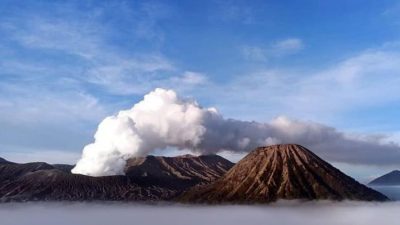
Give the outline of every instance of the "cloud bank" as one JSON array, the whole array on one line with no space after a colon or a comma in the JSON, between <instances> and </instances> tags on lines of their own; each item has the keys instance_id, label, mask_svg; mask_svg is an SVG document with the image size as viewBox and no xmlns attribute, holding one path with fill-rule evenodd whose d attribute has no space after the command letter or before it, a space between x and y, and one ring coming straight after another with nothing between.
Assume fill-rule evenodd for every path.
<instances>
[{"instance_id":1,"label":"cloud bank","mask_svg":"<svg viewBox=\"0 0 400 225\"><path fill-rule=\"evenodd\" d=\"M0 209L0 215L2 219L2 225L19 225L23 224L40 225L51 225L56 224L60 225L83 224L88 225L131 224L152 225L156 224L173 225L185 225L189 224L196 225L212 224L225 225L252 225L271 224L290 225L294 224L303 225L375 225L389 225L396 224L400 207L398 202L390 203L330 202L316 202L302 203L295 201L291 202L280 202L265 206L216 206L212 207L180 205L147 205L125 204L63 203L45 203L1 204Z\"/></svg>"},{"instance_id":2,"label":"cloud bank","mask_svg":"<svg viewBox=\"0 0 400 225\"><path fill-rule=\"evenodd\" d=\"M301 144L309 148L327 160L339 162L362 164L374 164L379 165L400 163L400 148L398 144L384 142L384 137L378 136L350 136L338 131L334 128L317 123L306 121L293 120L285 117L278 117L268 123L251 122L225 118L214 108L203 108L195 101L178 97L175 91L158 88L144 96L144 99L136 104L129 110L120 111L117 115L105 118L100 124L94 137L95 141L84 148L81 158L72 172L86 175L97 176L123 174L124 167L127 159L136 156L144 156L158 150L170 147L204 154L217 153L222 151L247 152L258 146L270 145L282 143L294 143Z\"/></svg>"}]
</instances>

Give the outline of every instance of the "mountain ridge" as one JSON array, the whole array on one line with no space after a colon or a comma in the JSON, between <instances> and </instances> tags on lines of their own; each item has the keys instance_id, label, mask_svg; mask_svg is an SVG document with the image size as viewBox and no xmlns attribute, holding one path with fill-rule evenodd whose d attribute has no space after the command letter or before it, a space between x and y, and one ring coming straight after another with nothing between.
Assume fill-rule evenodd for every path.
<instances>
[{"instance_id":1,"label":"mountain ridge","mask_svg":"<svg viewBox=\"0 0 400 225\"><path fill-rule=\"evenodd\" d=\"M166 160L170 164L163 164L165 167L147 174L144 176L139 172L144 170L140 165L135 164L128 161L126 168L128 174L124 176L112 176L94 177L70 173L69 169L72 168L72 165L58 164L52 165L41 162L18 164L0 164L0 201L90 201L95 200L128 201L150 201L169 200L175 197L188 188L201 183L202 184L212 181L226 172L233 164L227 160L219 156L195 157L187 158L183 159L179 157L161 157L147 156L139 159L149 167L160 168L160 162ZM185 168L198 171L198 175L192 172L190 176L183 178L170 173L178 169L173 166L181 163L185 164ZM218 166L216 169L211 167L212 162ZM174 161L180 161L175 164ZM202 173L203 170L208 171Z\"/></svg>"},{"instance_id":2,"label":"mountain ridge","mask_svg":"<svg viewBox=\"0 0 400 225\"><path fill-rule=\"evenodd\" d=\"M188 155L173 157L155 156L137 157L127 160L125 171L126 175L94 177L70 173L72 165L37 162L20 164L11 162L0 162L0 201L91 201L95 200L116 201L174 201L190 203L267 203L282 199L296 199L317 200L321 199L338 200L348 199L352 200L385 201L387 197L359 183L320 158L312 152L302 146L293 144L260 147L251 152L236 164L229 161L218 155L210 155L196 156Z\"/></svg>"}]
</instances>

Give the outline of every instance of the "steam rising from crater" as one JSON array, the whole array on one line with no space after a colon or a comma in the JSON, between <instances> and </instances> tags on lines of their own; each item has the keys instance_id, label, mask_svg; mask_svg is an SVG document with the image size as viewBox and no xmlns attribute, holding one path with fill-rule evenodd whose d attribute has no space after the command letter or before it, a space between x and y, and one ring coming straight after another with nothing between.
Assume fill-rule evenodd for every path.
<instances>
[{"instance_id":1,"label":"steam rising from crater","mask_svg":"<svg viewBox=\"0 0 400 225\"><path fill-rule=\"evenodd\" d=\"M279 117L268 123L249 122L232 119L226 119L214 108L203 108L195 101L178 97L174 91L157 88L143 97L145 98L128 110L121 111L116 115L105 118L99 125L94 137L95 141L84 148L81 159L77 162L76 166L71 172L75 173L96 176L124 174L124 168L127 159L136 156L144 156L151 153L155 150L165 149L169 147L180 149L188 149L198 153L217 153L222 151L245 152L250 150L257 146L284 143L296 143L304 145L329 160L344 162L378 164L395 164L400 162L400 149L398 145L393 143L386 144L382 143L383 137L370 136L356 137L350 137L330 127L317 123L292 120L285 117ZM385 154L376 155L377 151L385 150Z\"/></svg>"}]
</instances>

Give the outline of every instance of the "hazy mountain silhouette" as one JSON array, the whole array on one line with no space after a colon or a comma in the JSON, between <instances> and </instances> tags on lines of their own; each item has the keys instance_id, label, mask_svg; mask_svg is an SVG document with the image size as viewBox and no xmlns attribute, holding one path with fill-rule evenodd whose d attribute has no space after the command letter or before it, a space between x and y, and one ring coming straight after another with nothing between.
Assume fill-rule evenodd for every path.
<instances>
[{"instance_id":1,"label":"hazy mountain silhouette","mask_svg":"<svg viewBox=\"0 0 400 225\"><path fill-rule=\"evenodd\" d=\"M368 184L370 185L400 185L400 172L399 170L395 170L391 172L375 179Z\"/></svg>"}]
</instances>

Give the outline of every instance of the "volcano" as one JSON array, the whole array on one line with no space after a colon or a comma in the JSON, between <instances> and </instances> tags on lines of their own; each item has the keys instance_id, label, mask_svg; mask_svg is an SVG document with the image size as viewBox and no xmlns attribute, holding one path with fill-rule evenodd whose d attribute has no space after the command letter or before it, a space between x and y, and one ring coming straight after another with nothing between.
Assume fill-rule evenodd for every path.
<instances>
[{"instance_id":1,"label":"volcano","mask_svg":"<svg viewBox=\"0 0 400 225\"><path fill-rule=\"evenodd\" d=\"M95 177L69 173L73 165L57 164L53 165L42 162L36 162L20 164L6 161L0 162L0 201L90 201L95 200L118 201L160 201L170 200L189 188L196 185L207 184L213 181L221 176L235 164L217 155L210 155L198 156L184 155L186 156L170 157L152 156L133 158L128 160L125 169L126 175Z\"/></svg>"},{"instance_id":2,"label":"volcano","mask_svg":"<svg viewBox=\"0 0 400 225\"><path fill-rule=\"evenodd\" d=\"M370 182L369 185L374 185L391 186L396 186L400 185L400 172L399 170L395 170L391 172L377 178Z\"/></svg>"},{"instance_id":3,"label":"volcano","mask_svg":"<svg viewBox=\"0 0 400 225\"><path fill-rule=\"evenodd\" d=\"M272 202L281 199L299 199L314 200L318 199L338 200L342 200L346 199L351 200L382 201L387 200L387 197L359 183L320 158L309 150L302 146L293 144L287 144L257 148L240 161L222 177L211 184L194 187L179 197L180 201L186 202L209 203L221 203L225 202L238 203L261 203Z\"/></svg>"}]
</instances>

